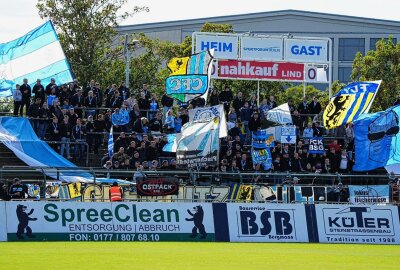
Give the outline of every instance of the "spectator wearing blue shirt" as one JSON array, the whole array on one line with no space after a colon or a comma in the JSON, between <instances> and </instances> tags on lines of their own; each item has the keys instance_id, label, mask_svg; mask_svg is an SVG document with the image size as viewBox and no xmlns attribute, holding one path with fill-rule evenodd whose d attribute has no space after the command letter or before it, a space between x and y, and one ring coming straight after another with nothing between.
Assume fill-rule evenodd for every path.
<instances>
[{"instance_id":1,"label":"spectator wearing blue shirt","mask_svg":"<svg viewBox=\"0 0 400 270\"><path fill-rule=\"evenodd\" d=\"M167 133L173 133L175 130L175 117L173 115L172 110L169 110L167 114L167 117L164 125Z\"/></svg>"},{"instance_id":2,"label":"spectator wearing blue shirt","mask_svg":"<svg viewBox=\"0 0 400 270\"><path fill-rule=\"evenodd\" d=\"M311 122L310 124L309 122L308 125L304 130L302 135L304 139L305 138L309 138L313 137L313 133L314 133L312 126Z\"/></svg>"}]
</instances>

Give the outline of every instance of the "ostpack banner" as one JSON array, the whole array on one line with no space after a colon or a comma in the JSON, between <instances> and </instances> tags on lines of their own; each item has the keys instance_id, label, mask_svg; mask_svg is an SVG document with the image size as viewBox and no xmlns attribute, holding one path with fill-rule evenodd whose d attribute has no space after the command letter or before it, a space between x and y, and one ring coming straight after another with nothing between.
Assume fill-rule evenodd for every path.
<instances>
[{"instance_id":1,"label":"ostpack banner","mask_svg":"<svg viewBox=\"0 0 400 270\"><path fill-rule=\"evenodd\" d=\"M278 204L256 204L252 203L248 204L237 203L233 204L227 204L229 231L231 242L308 242L307 224L304 205L300 204Z\"/></svg>"},{"instance_id":2,"label":"ostpack banner","mask_svg":"<svg viewBox=\"0 0 400 270\"><path fill-rule=\"evenodd\" d=\"M141 241L213 241L215 237L212 204L200 203L102 203L48 202L7 202L6 208L7 214L7 241Z\"/></svg>"},{"instance_id":3,"label":"ostpack banner","mask_svg":"<svg viewBox=\"0 0 400 270\"><path fill-rule=\"evenodd\" d=\"M0 242L8 241L7 240L7 233L6 226L7 228L6 221L6 212L5 208L6 204L5 201L0 201Z\"/></svg>"},{"instance_id":4,"label":"ostpack banner","mask_svg":"<svg viewBox=\"0 0 400 270\"><path fill-rule=\"evenodd\" d=\"M349 191L350 201L351 203L360 204L384 204L389 203L389 185L380 185L364 186L348 185Z\"/></svg>"},{"instance_id":5,"label":"ostpack banner","mask_svg":"<svg viewBox=\"0 0 400 270\"><path fill-rule=\"evenodd\" d=\"M324 139L321 137L314 137L307 139L308 145L308 153L311 154L324 154L325 150L324 149Z\"/></svg>"},{"instance_id":6,"label":"ostpack banner","mask_svg":"<svg viewBox=\"0 0 400 270\"><path fill-rule=\"evenodd\" d=\"M368 206L332 205L320 205L315 205L317 222L318 226L319 242L326 243L380 244L400 244L400 229L398 207L394 206L382 206L372 205Z\"/></svg>"},{"instance_id":7,"label":"ostpack banner","mask_svg":"<svg viewBox=\"0 0 400 270\"><path fill-rule=\"evenodd\" d=\"M261 148L263 149L269 147L274 147L274 138L273 134L267 132L267 130L259 130L257 131L252 133L252 147L255 148Z\"/></svg>"},{"instance_id":8,"label":"ostpack banner","mask_svg":"<svg viewBox=\"0 0 400 270\"><path fill-rule=\"evenodd\" d=\"M137 189L137 194L140 196L161 196L174 195L178 195L179 190L179 186L177 183L177 179L171 178L163 178L161 177L157 178L151 177L153 178L146 178L146 179L142 181L138 181L136 185Z\"/></svg>"},{"instance_id":9,"label":"ostpack banner","mask_svg":"<svg viewBox=\"0 0 400 270\"><path fill-rule=\"evenodd\" d=\"M250 61L242 60L219 60L218 64L219 68L218 73L218 77L227 79L232 78L238 79L261 80L294 81L304 81L304 64L299 63L279 62Z\"/></svg>"}]
</instances>

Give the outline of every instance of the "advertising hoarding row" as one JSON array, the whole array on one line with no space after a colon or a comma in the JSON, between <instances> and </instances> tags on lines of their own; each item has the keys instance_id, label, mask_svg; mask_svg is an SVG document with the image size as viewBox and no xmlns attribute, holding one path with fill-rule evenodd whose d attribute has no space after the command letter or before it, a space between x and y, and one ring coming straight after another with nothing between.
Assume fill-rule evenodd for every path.
<instances>
[{"instance_id":1,"label":"advertising hoarding row","mask_svg":"<svg viewBox=\"0 0 400 270\"><path fill-rule=\"evenodd\" d=\"M235 34L202 33L196 32L194 35L195 44L194 53L198 53L205 50L215 49L215 59L231 59L252 60L275 61L282 61L306 63L329 63L329 43L327 38L316 38L298 37L294 38L287 36L264 36Z\"/></svg>"},{"instance_id":2,"label":"advertising hoarding row","mask_svg":"<svg viewBox=\"0 0 400 270\"><path fill-rule=\"evenodd\" d=\"M292 204L250 203L134 203L130 202L112 203L43 202L1 202L0 207L0 241L212 241L235 242L290 242L392 244L400 244L399 206L362 205L336 205L322 204L314 205Z\"/></svg>"}]
</instances>

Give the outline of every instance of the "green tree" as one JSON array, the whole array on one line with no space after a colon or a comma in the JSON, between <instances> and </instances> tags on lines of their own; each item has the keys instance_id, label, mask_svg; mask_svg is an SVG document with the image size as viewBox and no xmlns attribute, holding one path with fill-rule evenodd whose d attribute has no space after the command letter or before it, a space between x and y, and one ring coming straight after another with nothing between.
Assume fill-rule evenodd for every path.
<instances>
[{"instance_id":1,"label":"green tree","mask_svg":"<svg viewBox=\"0 0 400 270\"><path fill-rule=\"evenodd\" d=\"M375 51L371 50L364 56L360 53L357 54L353 62L353 67L351 77L354 80L362 81L383 80L379 91L372 106L372 111L377 111L384 110L393 105L395 98L399 93L398 87L400 84L400 43L394 44L392 36L385 40L383 39L377 42Z\"/></svg>"},{"instance_id":2,"label":"green tree","mask_svg":"<svg viewBox=\"0 0 400 270\"><path fill-rule=\"evenodd\" d=\"M121 47L117 46L114 50L109 48L117 33L115 29L121 21L141 11L148 11L147 7L136 7L131 11L120 14L121 9L128 0L38 0L37 7L41 18L51 19L59 35L61 44L70 63L74 75L84 84L93 78L100 78L104 73L104 67L109 65L109 61L121 54Z\"/></svg>"}]
</instances>

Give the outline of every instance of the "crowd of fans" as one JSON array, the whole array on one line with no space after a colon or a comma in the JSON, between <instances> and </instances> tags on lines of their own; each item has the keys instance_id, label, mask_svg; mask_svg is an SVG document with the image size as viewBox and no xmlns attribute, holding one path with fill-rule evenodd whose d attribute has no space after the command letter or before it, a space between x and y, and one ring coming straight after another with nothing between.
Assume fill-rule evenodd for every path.
<instances>
[{"instance_id":1,"label":"crowd of fans","mask_svg":"<svg viewBox=\"0 0 400 270\"><path fill-rule=\"evenodd\" d=\"M84 90L77 81L59 86L54 79L44 87L39 79L31 89L26 78L21 85L17 85L13 95L14 99L14 116L23 116L24 110L34 129L40 139L59 143L50 145L67 159L81 160L86 151L97 154L100 147L106 147L108 134L112 125L116 140L112 160L107 154L101 160L101 166L108 169L154 170L165 169L177 169L173 153L162 152L163 147L167 142L165 133L179 133L183 125L189 121L188 110L201 106L223 104L228 122L229 136L221 140L220 161L212 167L202 168L204 170L217 170L225 172L250 171L265 171L261 164L253 164L250 153L251 133L275 125L266 118L268 111L278 106L273 96L263 99L258 107L256 94L252 94L247 100L241 91L234 95L230 88L226 86L220 93L216 88L211 91L208 102L201 98L195 99L188 103L177 103L165 93L160 99L145 83L138 94L130 92L123 81L118 87L116 83L104 90L93 79ZM343 173L351 171L353 161L353 130L351 124L337 129L333 135L341 139L332 141L325 145L326 153L321 155L308 154L305 142L306 138L326 135L326 130L319 124L318 119L322 109L316 96L310 101L305 97L301 103L296 105L289 98L288 102L294 125L297 127L298 139L297 144L290 145L277 143L271 150L273 161L271 171L284 172L304 172Z\"/></svg>"}]
</instances>

